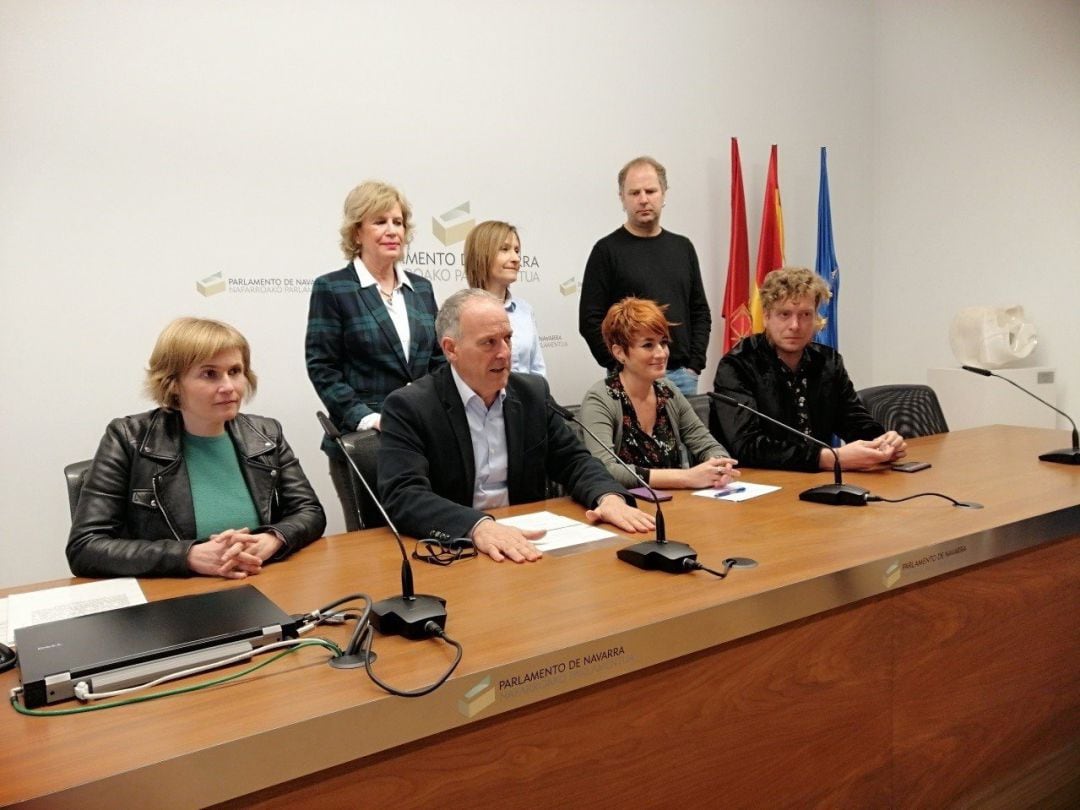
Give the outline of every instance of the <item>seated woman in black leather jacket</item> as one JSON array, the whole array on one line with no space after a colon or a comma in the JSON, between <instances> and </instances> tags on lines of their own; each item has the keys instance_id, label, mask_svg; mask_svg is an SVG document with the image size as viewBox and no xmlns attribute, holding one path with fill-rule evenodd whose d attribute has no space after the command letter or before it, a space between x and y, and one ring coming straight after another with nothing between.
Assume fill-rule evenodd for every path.
<instances>
[{"instance_id":1,"label":"seated woman in black leather jacket","mask_svg":"<svg viewBox=\"0 0 1080 810\"><path fill-rule=\"evenodd\" d=\"M241 401L256 391L256 377L250 366L250 349L245 337L227 323L183 317L169 324L159 336L149 362L146 390L161 407L143 414L114 419L108 426L82 488L66 550L70 568L77 576L183 576L193 574L239 579L258 573L264 563L280 560L323 535L326 515L275 419L239 413Z\"/></svg>"}]
</instances>

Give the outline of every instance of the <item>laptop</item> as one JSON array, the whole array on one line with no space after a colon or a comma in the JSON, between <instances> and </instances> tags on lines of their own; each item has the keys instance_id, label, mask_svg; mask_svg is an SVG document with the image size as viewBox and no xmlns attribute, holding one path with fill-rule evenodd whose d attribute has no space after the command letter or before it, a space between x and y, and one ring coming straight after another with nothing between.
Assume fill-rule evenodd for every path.
<instances>
[{"instance_id":1,"label":"laptop","mask_svg":"<svg viewBox=\"0 0 1080 810\"><path fill-rule=\"evenodd\" d=\"M151 602L53 622L18 628L14 631L26 707L35 708L75 697L75 685L83 681L94 692L109 691L146 683L164 675L193 667L218 662L276 641L297 637L297 622L252 585Z\"/></svg>"}]
</instances>

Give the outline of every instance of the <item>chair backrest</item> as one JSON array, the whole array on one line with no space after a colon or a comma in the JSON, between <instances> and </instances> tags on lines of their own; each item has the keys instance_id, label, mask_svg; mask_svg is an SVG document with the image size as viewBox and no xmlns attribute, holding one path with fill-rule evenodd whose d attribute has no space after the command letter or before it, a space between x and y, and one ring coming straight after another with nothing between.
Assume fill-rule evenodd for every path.
<instances>
[{"instance_id":1,"label":"chair backrest","mask_svg":"<svg viewBox=\"0 0 1080 810\"><path fill-rule=\"evenodd\" d=\"M567 420L567 423L571 430L578 439L583 442L584 440L584 432L578 423ZM580 403L562 406L576 418L580 418Z\"/></svg>"},{"instance_id":2,"label":"chair backrest","mask_svg":"<svg viewBox=\"0 0 1080 810\"><path fill-rule=\"evenodd\" d=\"M921 436L948 432L949 428L934 389L924 385L884 385L862 389L858 394L872 416L889 430L894 430L909 439Z\"/></svg>"},{"instance_id":3,"label":"chair backrest","mask_svg":"<svg viewBox=\"0 0 1080 810\"><path fill-rule=\"evenodd\" d=\"M687 397L688 402L690 403L695 413L707 428L709 424L710 406L711 401L707 394L694 394Z\"/></svg>"},{"instance_id":4,"label":"chair backrest","mask_svg":"<svg viewBox=\"0 0 1080 810\"><path fill-rule=\"evenodd\" d=\"M548 477L546 490L548 498L556 498L567 494L563 487L557 482ZM584 443L584 433L578 423L566 420L568 426L580 442ZM576 418L580 417L580 404L572 404L562 406Z\"/></svg>"},{"instance_id":5,"label":"chair backrest","mask_svg":"<svg viewBox=\"0 0 1080 810\"><path fill-rule=\"evenodd\" d=\"M378 430L363 430L342 434L342 442L346 451L373 490L377 490L377 456L380 440ZM369 494L350 467L350 479L353 489L355 501L358 506L358 517L362 528L371 528L386 525L381 513ZM349 508L343 503L343 509Z\"/></svg>"},{"instance_id":6,"label":"chair backrest","mask_svg":"<svg viewBox=\"0 0 1080 810\"><path fill-rule=\"evenodd\" d=\"M69 508L73 520L84 482L91 465L91 459L69 463L64 469L69 501Z\"/></svg>"}]
</instances>

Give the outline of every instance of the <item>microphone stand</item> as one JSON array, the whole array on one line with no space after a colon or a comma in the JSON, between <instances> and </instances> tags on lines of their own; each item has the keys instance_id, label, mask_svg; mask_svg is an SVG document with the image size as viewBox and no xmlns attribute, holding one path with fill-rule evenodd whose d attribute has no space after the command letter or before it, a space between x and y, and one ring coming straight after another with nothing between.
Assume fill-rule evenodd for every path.
<instances>
[{"instance_id":1,"label":"microphone stand","mask_svg":"<svg viewBox=\"0 0 1080 810\"><path fill-rule=\"evenodd\" d=\"M786 424L742 403L730 396L714 392L708 392L709 397L730 406L743 409L805 440L828 450L834 455L834 484L816 486L799 494L800 500L830 505L866 506L871 492L861 487L843 483L841 466L838 454L834 448L827 444Z\"/></svg>"},{"instance_id":2,"label":"microphone stand","mask_svg":"<svg viewBox=\"0 0 1080 810\"><path fill-rule=\"evenodd\" d=\"M1080 465L1080 436L1078 432L1076 422L1066 413L1007 377L995 373L987 369L966 365L962 365L964 370L983 376L1001 379L1037 400L1067 419L1072 426L1072 447L1052 451L1039 455L1040 460L1071 465Z\"/></svg>"},{"instance_id":3,"label":"microphone stand","mask_svg":"<svg viewBox=\"0 0 1080 810\"><path fill-rule=\"evenodd\" d=\"M401 581L403 594L375 602L371 607L371 625L383 635L400 635L410 639L426 639L432 635L427 628L428 622L434 622L441 628L445 628L446 618L445 599L432 595L416 594L414 590L413 573L404 544L397 529L355 462L345 449L340 432L321 410L316 415L327 437L337 444L352 469L379 510L395 537L402 556ZM363 665L364 659L359 644L362 634L358 632L350 642L346 655L332 660L331 664L344 658L360 659L336 664L340 667Z\"/></svg>"},{"instance_id":4,"label":"microphone stand","mask_svg":"<svg viewBox=\"0 0 1080 810\"><path fill-rule=\"evenodd\" d=\"M656 509L655 519L656 525L656 540L637 543L617 551L618 558L639 568L647 570L660 570L670 573L684 573L696 569L697 552L690 546L680 542L669 542L666 537L665 523L658 496L651 486L615 453L596 437L594 433L568 410L549 399L547 405L549 409L564 419L578 425L621 466L626 470L646 489L652 494Z\"/></svg>"}]
</instances>

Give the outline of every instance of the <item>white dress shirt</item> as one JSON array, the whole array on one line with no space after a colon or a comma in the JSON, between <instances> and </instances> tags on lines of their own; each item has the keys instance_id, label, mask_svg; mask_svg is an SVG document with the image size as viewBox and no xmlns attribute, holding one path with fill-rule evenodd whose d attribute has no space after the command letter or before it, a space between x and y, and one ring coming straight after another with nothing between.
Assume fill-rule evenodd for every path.
<instances>
[{"instance_id":1,"label":"white dress shirt","mask_svg":"<svg viewBox=\"0 0 1080 810\"><path fill-rule=\"evenodd\" d=\"M473 508L483 510L509 505L508 486L508 454L503 406L506 393L505 389L501 390L490 408L486 406L482 398L465 383L455 369L451 366L452 375L466 412L474 458L475 476L473 484Z\"/></svg>"},{"instance_id":2,"label":"white dress shirt","mask_svg":"<svg viewBox=\"0 0 1080 810\"><path fill-rule=\"evenodd\" d=\"M411 282L406 275L400 272L395 265L395 284L389 300L379 289L380 297L387 309L402 346L404 358L408 362L411 334L407 311L401 287L404 285L413 290ZM365 266L358 255L353 261L361 288L379 284ZM373 427L379 422L380 414L373 412L362 418L356 428L363 431Z\"/></svg>"}]
</instances>

